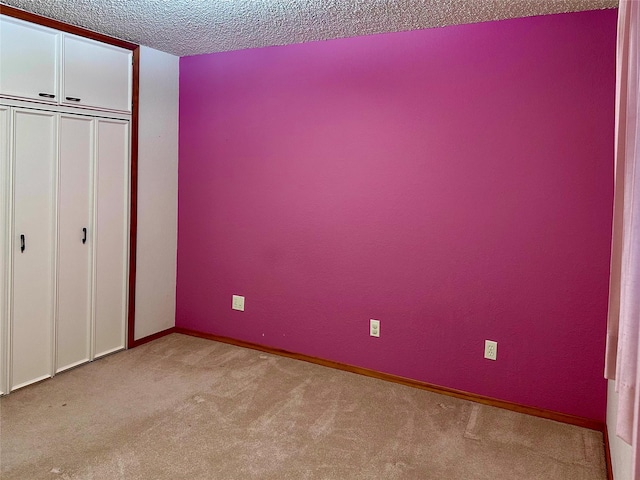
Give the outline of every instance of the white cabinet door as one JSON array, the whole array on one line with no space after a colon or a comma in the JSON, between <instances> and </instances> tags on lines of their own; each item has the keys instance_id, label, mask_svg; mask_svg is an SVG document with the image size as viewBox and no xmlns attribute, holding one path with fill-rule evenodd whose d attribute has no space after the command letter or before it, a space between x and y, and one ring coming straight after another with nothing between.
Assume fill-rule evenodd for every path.
<instances>
[{"instance_id":1,"label":"white cabinet door","mask_svg":"<svg viewBox=\"0 0 640 480\"><path fill-rule=\"evenodd\" d=\"M63 38L63 74L62 103L66 104L129 112L131 108L131 85L132 55L131 51L76 36L65 34Z\"/></svg>"},{"instance_id":2,"label":"white cabinet door","mask_svg":"<svg viewBox=\"0 0 640 480\"><path fill-rule=\"evenodd\" d=\"M88 117L61 115L59 122L59 178L58 252L57 293L58 297L56 323L57 330L56 341L56 373L90 360L91 318L91 285L92 241L93 237L91 196L94 131L94 120Z\"/></svg>"},{"instance_id":3,"label":"white cabinet door","mask_svg":"<svg viewBox=\"0 0 640 480\"><path fill-rule=\"evenodd\" d=\"M13 150L12 154L14 181L14 225L12 243L13 266L11 323L10 327L12 343L11 356L11 390L51 376L52 372L52 359L54 264L54 227L55 209L54 194L55 162L57 150L57 114L50 112L31 110L13 110Z\"/></svg>"},{"instance_id":4,"label":"white cabinet door","mask_svg":"<svg viewBox=\"0 0 640 480\"><path fill-rule=\"evenodd\" d=\"M9 263L7 252L9 229L9 219L8 210L10 185L9 180L9 108L0 106L0 227L0 342L0 394L7 393L8 364L7 349L8 311L7 292L9 269Z\"/></svg>"},{"instance_id":5,"label":"white cabinet door","mask_svg":"<svg viewBox=\"0 0 640 480\"><path fill-rule=\"evenodd\" d=\"M94 356L98 357L125 347L125 331L127 311L129 216L129 123L125 121L97 119L96 170L95 189L96 202L95 235L95 261L94 286L95 320Z\"/></svg>"},{"instance_id":6,"label":"white cabinet door","mask_svg":"<svg viewBox=\"0 0 640 480\"><path fill-rule=\"evenodd\" d=\"M58 101L58 68L59 32L8 17L2 16L0 20L0 94L15 97L55 103Z\"/></svg>"}]
</instances>

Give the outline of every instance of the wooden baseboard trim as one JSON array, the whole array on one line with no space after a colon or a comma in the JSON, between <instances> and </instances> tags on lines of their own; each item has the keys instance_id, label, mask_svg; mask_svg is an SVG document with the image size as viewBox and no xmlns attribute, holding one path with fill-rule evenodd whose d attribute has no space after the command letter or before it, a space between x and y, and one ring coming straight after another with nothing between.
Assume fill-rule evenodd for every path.
<instances>
[{"instance_id":1,"label":"wooden baseboard trim","mask_svg":"<svg viewBox=\"0 0 640 480\"><path fill-rule=\"evenodd\" d=\"M207 339L299 360L399 384L433 392L525 414L604 432L606 431L606 426L603 422L553 411L518 404L428 383L395 375L333 361L276 348L193 330L176 327L173 332Z\"/></svg>"},{"instance_id":2,"label":"wooden baseboard trim","mask_svg":"<svg viewBox=\"0 0 640 480\"><path fill-rule=\"evenodd\" d=\"M613 469L611 458L611 453L610 444L607 425L605 423L603 431L604 445L605 461L607 473L607 480L614 480Z\"/></svg>"},{"instance_id":3,"label":"wooden baseboard trim","mask_svg":"<svg viewBox=\"0 0 640 480\"><path fill-rule=\"evenodd\" d=\"M134 348L144 344L165 336L176 332L176 327L172 327L167 329L145 337L139 339L134 341L128 345L128 348Z\"/></svg>"}]
</instances>

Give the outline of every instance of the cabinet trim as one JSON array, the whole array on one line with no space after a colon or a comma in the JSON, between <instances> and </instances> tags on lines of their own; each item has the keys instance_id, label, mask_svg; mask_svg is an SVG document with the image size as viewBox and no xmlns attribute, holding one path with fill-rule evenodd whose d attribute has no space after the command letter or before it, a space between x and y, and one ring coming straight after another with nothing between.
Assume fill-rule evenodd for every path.
<instances>
[{"instance_id":1,"label":"cabinet trim","mask_svg":"<svg viewBox=\"0 0 640 480\"><path fill-rule=\"evenodd\" d=\"M125 120L131 120L132 116L131 113L103 110L99 110L82 107L75 107L58 104L53 104L41 103L29 100L21 99L14 99L6 97L0 97L0 104L4 107L8 107L25 108L34 110L53 111L63 114L65 114L95 118L103 118Z\"/></svg>"},{"instance_id":2,"label":"cabinet trim","mask_svg":"<svg viewBox=\"0 0 640 480\"><path fill-rule=\"evenodd\" d=\"M112 37L77 26L68 24L49 18L35 14L6 5L2 5L2 14L15 18L64 32L69 33L126 49L133 51L139 47L138 45Z\"/></svg>"},{"instance_id":3,"label":"cabinet trim","mask_svg":"<svg viewBox=\"0 0 640 480\"><path fill-rule=\"evenodd\" d=\"M132 51L133 60L132 77L132 96L130 154L130 209L129 218L130 222L129 251L129 273L128 310L126 348L132 348L143 342L135 340L135 300L136 266L137 226L138 146L139 100L139 77L140 49L139 45L111 37L76 26L68 24L9 6L2 5L2 14L11 17L79 36L127 49Z\"/></svg>"}]
</instances>

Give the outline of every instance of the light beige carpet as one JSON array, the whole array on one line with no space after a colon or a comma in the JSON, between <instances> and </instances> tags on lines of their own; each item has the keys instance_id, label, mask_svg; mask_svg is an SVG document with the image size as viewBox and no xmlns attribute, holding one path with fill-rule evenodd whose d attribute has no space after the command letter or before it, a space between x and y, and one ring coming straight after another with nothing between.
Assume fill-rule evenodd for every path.
<instances>
[{"instance_id":1,"label":"light beige carpet","mask_svg":"<svg viewBox=\"0 0 640 480\"><path fill-rule=\"evenodd\" d=\"M606 478L602 440L600 433L298 361L184 335L173 334L142 346L102 359L0 398L0 473L4 480L83 480L192 479L196 480L293 479L349 480L353 479L602 480Z\"/></svg>"}]
</instances>

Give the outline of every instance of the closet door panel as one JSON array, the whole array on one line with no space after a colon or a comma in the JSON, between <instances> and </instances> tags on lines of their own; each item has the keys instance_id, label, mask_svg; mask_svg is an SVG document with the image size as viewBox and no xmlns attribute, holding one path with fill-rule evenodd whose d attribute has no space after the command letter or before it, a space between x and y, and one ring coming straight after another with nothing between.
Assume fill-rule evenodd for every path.
<instances>
[{"instance_id":1,"label":"closet door panel","mask_svg":"<svg viewBox=\"0 0 640 480\"><path fill-rule=\"evenodd\" d=\"M96 184L95 255L94 293L95 305L95 339L94 356L97 357L124 348L127 304L128 254L129 231L128 227L129 155L129 122L122 121L97 119Z\"/></svg>"},{"instance_id":2,"label":"closet door panel","mask_svg":"<svg viewBox=\"0 0 640 480\"><path fill-rule=\"evenodd\" d=\"M91 226L91 194L90 196L93 152L93 122L92 118L62 115L60 119L59 134L60 143L59 172L58 261L57 341L56 372L60 371L90 360L91 318L91 247L93 234Z\"/></svg>"},{"instance_id":3,"label":"closet door panel","mask_svg":"<svg viewBox=\"0 0 640 480\"><path fill-rule=\"evenodd\" d=\"M9 118L10 112L8 108L0 106L0 223L1 227L0 232L0 395L8 392L7 382L8 374L7 339L8 323L8 286L9 260L7 255L9 228L9 216L8 212L10 187L9 180Z\"/></svg>"},{"instance_id":4,"label":"closet door panel","mask_svg":"<svg viewBox=\"0 0 640 480\"><path fill-rule=\"evenodd\" d=\"M53 298L54 280L54 220L55 212L54 193L55 163L57 147L57 118L55 113L23 110L15 110L13 118L14 223L12 252L13 258L12 305L11 316L12 362L11 387L14 389L50 376L52 372Z\"/></svg>"}]
</instances>

